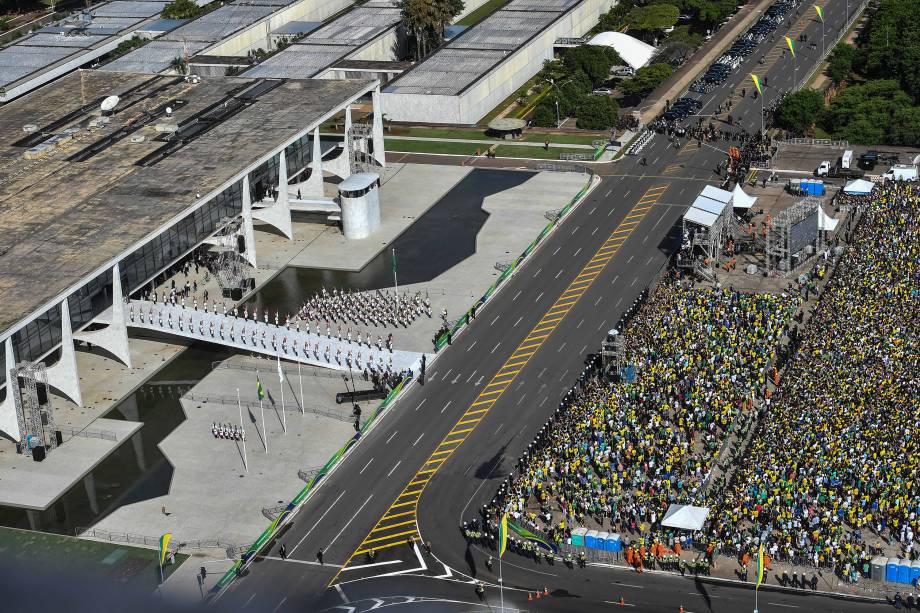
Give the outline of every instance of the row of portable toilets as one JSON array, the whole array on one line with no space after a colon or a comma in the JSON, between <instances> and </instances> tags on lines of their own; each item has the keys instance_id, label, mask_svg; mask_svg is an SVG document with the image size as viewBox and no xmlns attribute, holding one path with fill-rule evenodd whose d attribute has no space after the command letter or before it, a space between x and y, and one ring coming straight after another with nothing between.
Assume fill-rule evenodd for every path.
<instances>
[{"instance_id":1,"label":"row of portable toilets","mask_svg":"<svg viewBox=\"0 0 920 613\"><path fill-rule=\"evenodd\" d=\"M606 532L600 532L596 530L589 530L585 528L577 528L572 530L571 537L569 541L571 545L595 549L600 551L619 552L622 550L622 542L619 534Z\"/></svg>"},{"instance_id":2,"label":"row of portable toilets","mask_svg":"<svg viewBox=\"0 0 920 613\"><path fill-rule=\"evenodd\" d=\"M871 579L880 582L908 584L918 585L918 581L920 581L920 560L911 561L907 559L891 557L878 556L871 561Z\"/></svg>"}]
</instances>

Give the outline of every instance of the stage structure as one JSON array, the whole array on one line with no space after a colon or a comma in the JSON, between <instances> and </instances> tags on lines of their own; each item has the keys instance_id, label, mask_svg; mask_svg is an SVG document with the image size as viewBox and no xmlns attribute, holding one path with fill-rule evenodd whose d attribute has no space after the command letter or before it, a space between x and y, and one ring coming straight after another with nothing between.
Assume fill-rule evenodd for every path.
<instances>
[{"instance_id":1,"label":"stage structure","mask_svg":"<svg viewBox=\"0 0 920 613\"><path fill-rule=\"evenodd\" d=\"M733 215L731 203L732 193L708 185L694 201L682 218L683 238L681 250L678 256L678 266L686 270L692 270L696 274L710 281L715 280L714 270L719 264L722 250L727 241L737 234L737 225Z\"/></svg>"},{"instance_id":2,"label":"stage structure","mask_svg":"<svg viewBox=\"0 0 920 613\"><path fill-rule=\"evenodd\" d=\"M822 250L822 239L819 230L819 221L821 200L813 198L807 198L794 204L777 215L767 231L765 253L767 269L773 275L777 270L784 275L795 269L810 256Z\"/></svg>"},{"instance_id":3,"label":"stage structure","mask_svg":"<svg viewBox=\"0 0 920 613\"><path fill-rule=\"evenodd\" d=\"M56 425L48 391L48 379L46 367L43 362L21 362L9 370L10 391L13 397L18 425L22 434L21 443L18 448L21 454L32 455L38 461L44 460L45 454L57 447Z\"/></svg>"}]
</instances>

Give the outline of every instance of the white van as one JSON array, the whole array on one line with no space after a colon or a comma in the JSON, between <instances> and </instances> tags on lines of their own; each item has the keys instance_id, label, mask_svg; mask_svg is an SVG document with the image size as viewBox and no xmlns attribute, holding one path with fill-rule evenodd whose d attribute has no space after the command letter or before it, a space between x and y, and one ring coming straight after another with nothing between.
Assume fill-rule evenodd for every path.
<instances>
[{"instance_id":1,"label":"white van","mask_svg":"<svg viewBox=\"0 0 920 613\"><path fill-rule=\"evenodd\" d=\"M843 154L841 158L841 167L845 169L850 169L853 157L853 150L846 150Z\"/></svg>"},{"instance_id":2,"label":"white van","mask_svg":"<svg viewBox=\"0 0 920 613\"><path fill-rule=\"evenodd\" d=\"M917 166L897 165L892 167L886 172L881 175L883 179L897 181L916 181L918 178L918 170Z\"/></svg>"}]
</instances>

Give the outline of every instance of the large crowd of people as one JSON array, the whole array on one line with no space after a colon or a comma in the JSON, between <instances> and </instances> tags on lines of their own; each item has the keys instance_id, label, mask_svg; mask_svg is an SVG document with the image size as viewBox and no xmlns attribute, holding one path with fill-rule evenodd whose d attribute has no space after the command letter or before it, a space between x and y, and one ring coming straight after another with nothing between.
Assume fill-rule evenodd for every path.
<instances>
[{"instance_id":1,"label":"large crowd of people","mask_svg":"<svg viewBox=\"0 0 920 613\"><path fill-rule=\"evenodd\" d=\"M627 360L635 376L613 384L601 379L587 379L579 392L568 398L522 459L519 471L483 512L485 518L495 517L500 508L509 510L512 516L537 528L561 543L571 527L588 523L620 533L640 533L659 525L669 503L706 500L706 485L716 454L751 403L752 394L763 387L778 341L800 300L796 295L747 294L725 289L683 289L676 283L666 283L653 293L624 328Z\"/></svg>"},{"instance_id":2,"label":"large crowd of people","mask_svg":"<svg viewBox=\"0 0 920 613\"><path fill-rule=\"evenodd\" d=\"M797 341L797 347L730 490L726 492L712 525L713 537L744 549L755 545L762 534L775 556L832 567L851 581L866 573L871 556L880 551L915 558L920 537L920 440L917 430L920 405L920 188L915 185L891 183L876 187L871 197L849 198L860 217L849 246Z\"/></svg>"},{"instance_id":3,"label":"large crowd of people","mask_svg":"<svg viewBox=\"0 0 920 613\"><path fill-rule=\"evenodd\" d=\"M920 558L920 378L920 185L891 183L878 186L871 195L846 200L857 221L846 229L850 243L836 262L819 258L812 275L780 294L746 294L724 289L687 289L674 282L661 285L625 326L627 360L636 372L625 380L583 377L523 454L515 473L503 482L491 503L480 508L481 516L464 527L467 536L489 545L502 512L561 545L577 525L622 534L633 559L654 561L652 551L671 553L695 545L708 569L722 553L738 557L742 578L753 553L763 543L769 559L832 569L847 582L869 575L871 559L878 554ZM703 530L693 533L662 529L661 520L672 503L698 504L712 508ZM534 549L521 541L513 547L527 556ZM818 286L833 263L835 269L822 290ZM720 470L710 472L724 448Z\"/></svg>"}]
</instances>

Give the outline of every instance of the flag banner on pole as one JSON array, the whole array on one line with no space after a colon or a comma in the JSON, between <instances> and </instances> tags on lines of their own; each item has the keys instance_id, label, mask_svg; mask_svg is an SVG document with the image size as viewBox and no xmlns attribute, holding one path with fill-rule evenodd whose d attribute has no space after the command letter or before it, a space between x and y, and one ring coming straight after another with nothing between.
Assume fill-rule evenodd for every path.
<instances>
[{"instance_id":1,"label":"flag banner on pole","mask_svg":"<svg viewBox=\"0 0 920 613\"><path fill-rule=\"evenodd\" d=\"M257 395L259 400L260 400L264 399L265 395L264 389L263 389L258 373L257 376Z\"/></svg>"},{"instance_id":2,"label":"flag banner on pole","mask_svg":"<svg viewBox=\"0 0 920 613\"><path fill-rule=\"evenodd\" d=\"M822 23L825 21L823 9L821 6L815 5L815 9L818 16Z\"/></svg>"},{"instance_id":3,"label":"flag banner on pole","mask_svg":"<svg viewBox=\"0 0 920 613\"><path fill-rule=\"evenodd\" d=\"M397 258L396 253L394 248L392 251L391 266L392 272L395 274L397 271Z\"/></svg>"},{"instance_id":4,"label":"flag banner on pole","mask_svg":"<svg viewBox=\"0 0 920 613\"><path fill-rule=\"evenodd\" d=\"M159 553L160 563L161 567L164 564L168 549L168 545L171 539L171 533L165 533L160 537L159 542Z\"/></svg>"},{"instance_id":5,"label":"flag banner on pole","mask_svg":"<svg viewBox=\"0 0 920 613\"><path fill-rule=\"evenodd\" d=\"M502 517L499 526L499 558L502 557L506 549L507 542L508 520L508 515L506 512Z\"/></svg>"},{"instance_id":6,"label":"flag banner on pole","mask_svg":"<svg viewBox=\"0 0 920 613\"><path fill-rule=\"evenodd\" d=\"M530 541L549 552L556 553L558 549L553 543L549 542L526 529L511 521L508 521L508 527L521 537Z\"/></svg>"},{"instance_id":7,"label":"flag banner on pole","mask_svg":"<svg viewBox=\"0 0 920 613\"><path fill-rule=\"evenodd\" d=\"M757 579L756 588L759 588L763 580L764 570L764 548L762 543L759 547L757 557Z\"/></svg>"},{"instance_id":8,"label":"flag banner on pole","mask_svg":"<svg viewBox=\"0 0 920 613\"><path fill-rule=\"evenodd\" d=\"M277 359L277 369L279 380L279 382L283 384L283 380L284 381L282 368L280 360L280 354Z\"/></svg>"},{"instance_id":9,"label":"flag banner on pole","mask_svg":"<svg viewBox=\"0 0 920 613\"><path fill-rule=\"evenodd\" d=\"M762 93L761 85L759 77L756 74L752 73L750 75L753 82L759 94L763 94Z\"/></svg>"},{"instance_id":10,"label":"flag banner on pole","mask_svg":"<svg viewBox=\"0 0 920 613\"><path fill-rule=\"evenodd\" d=\"M784 36L785 40L790 51L794 59L795 55L795 50L794 41L788 36Z\"/></svg>"}]
</instances>

